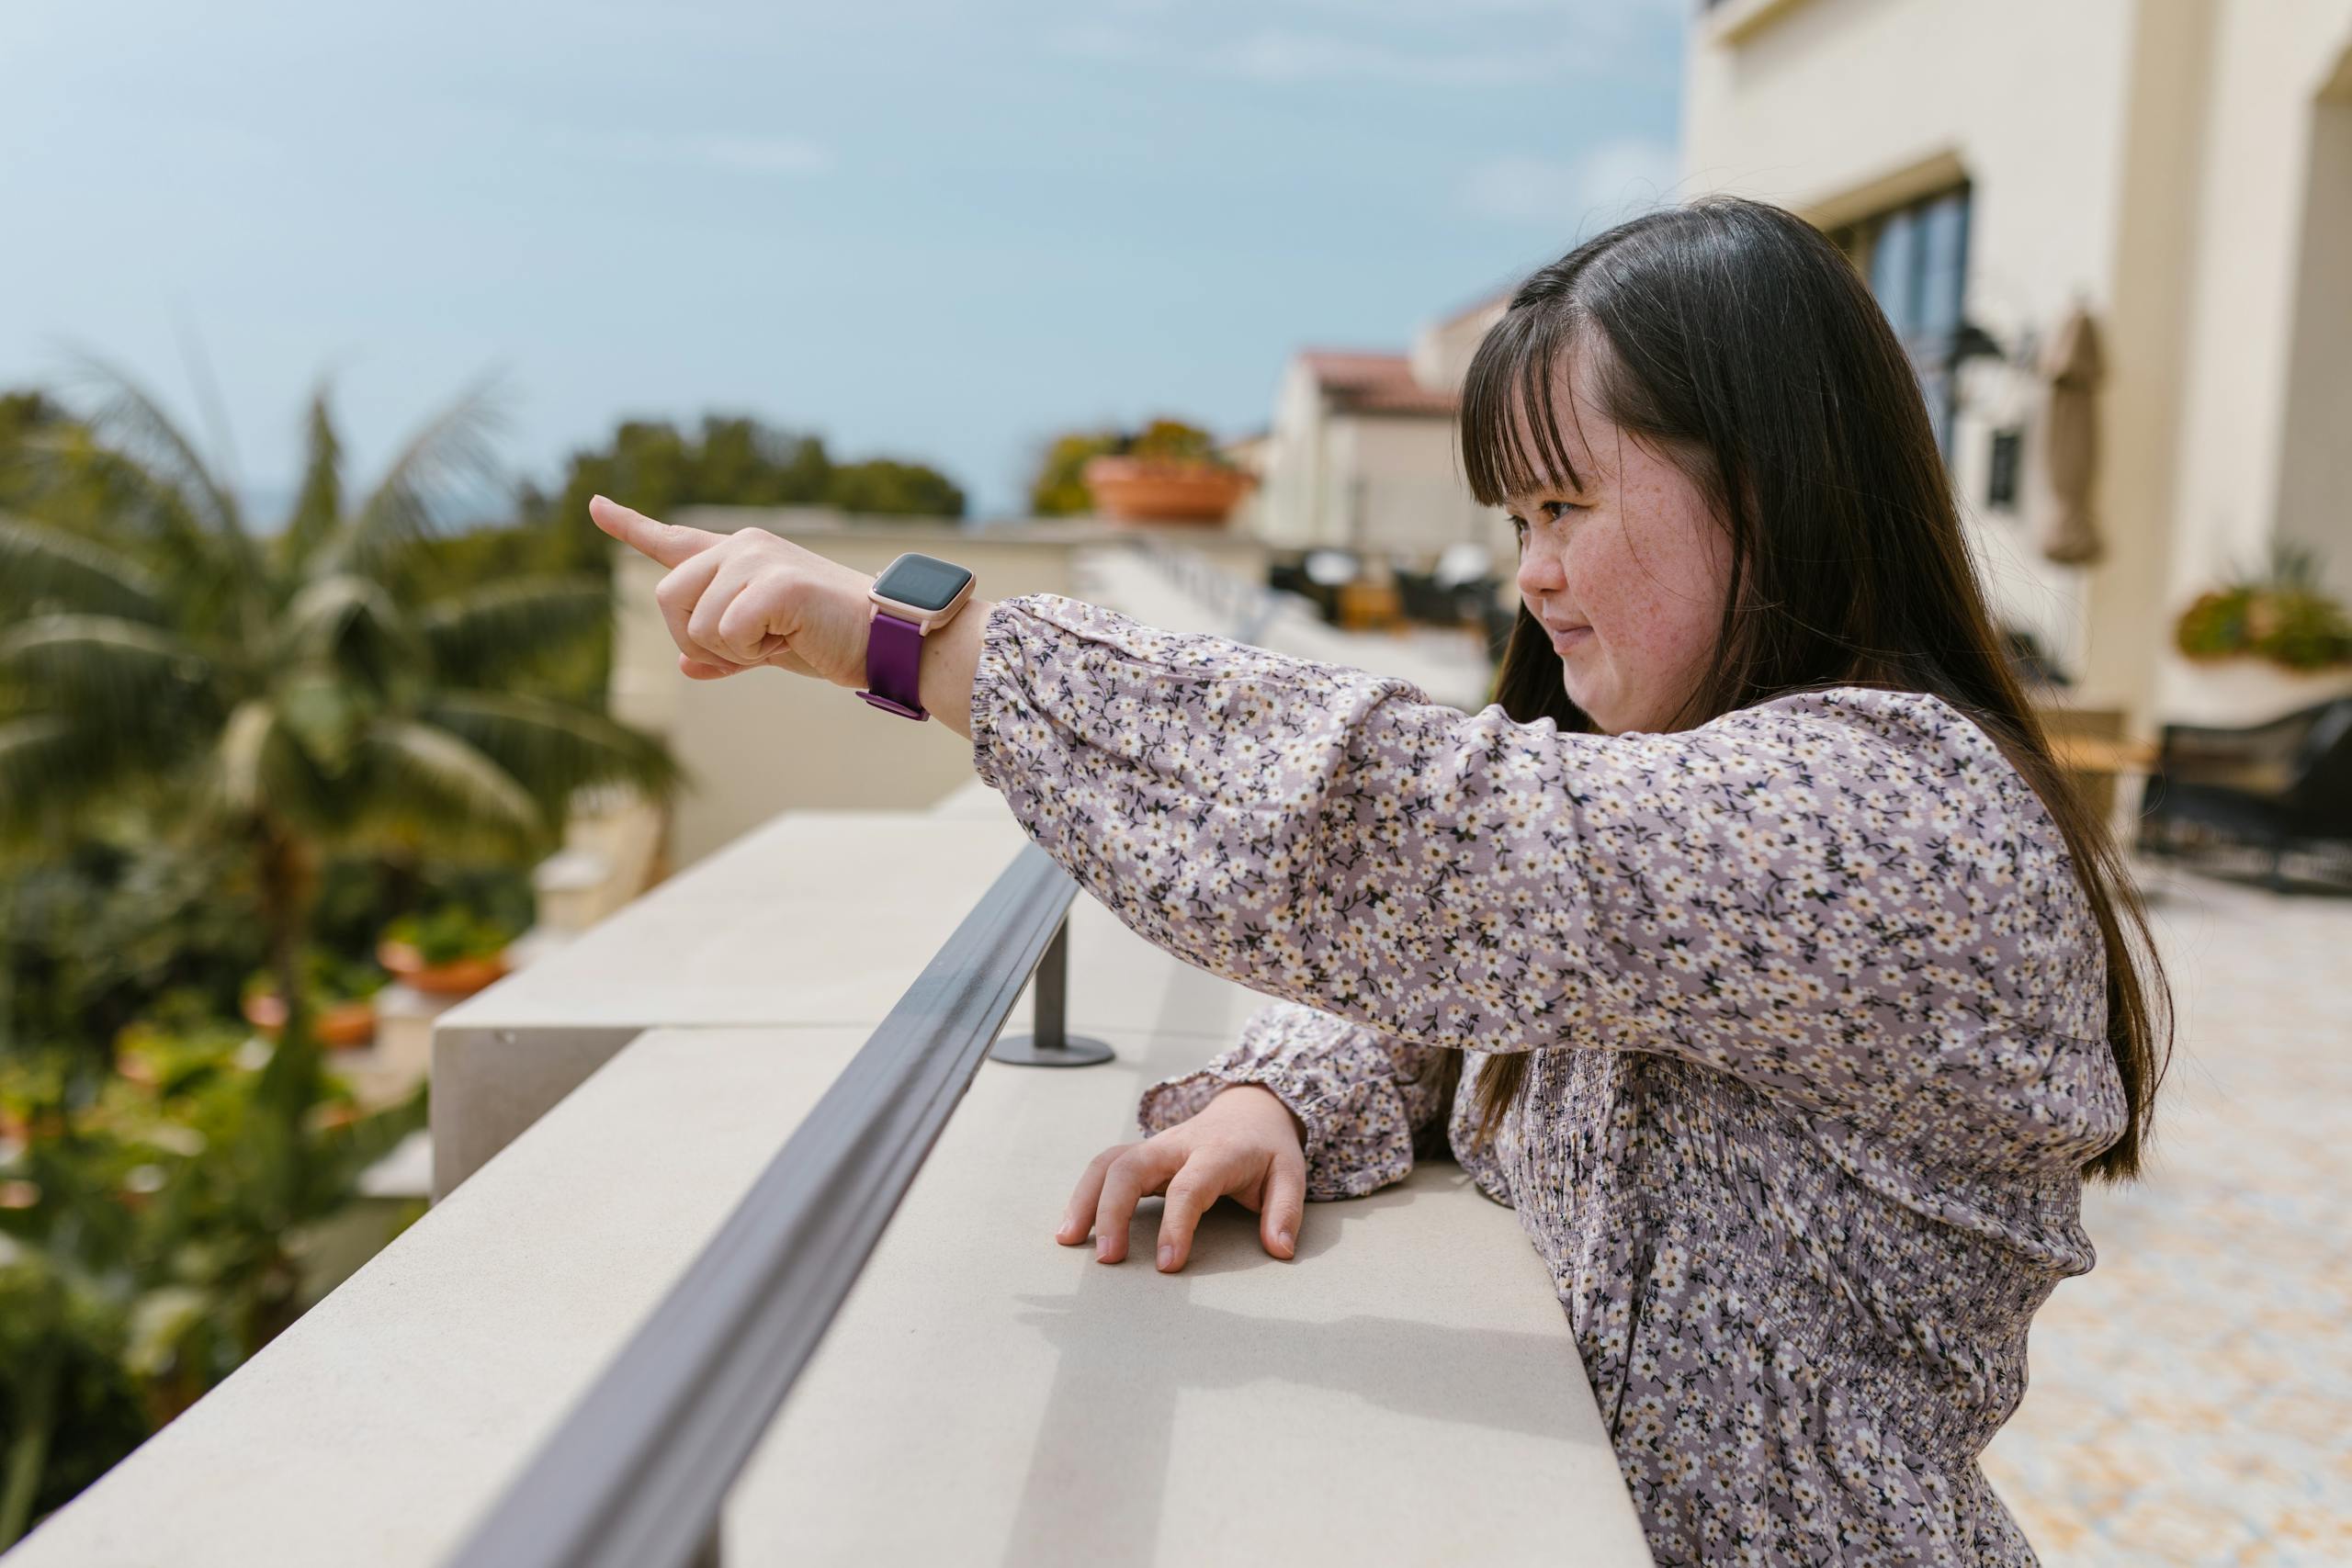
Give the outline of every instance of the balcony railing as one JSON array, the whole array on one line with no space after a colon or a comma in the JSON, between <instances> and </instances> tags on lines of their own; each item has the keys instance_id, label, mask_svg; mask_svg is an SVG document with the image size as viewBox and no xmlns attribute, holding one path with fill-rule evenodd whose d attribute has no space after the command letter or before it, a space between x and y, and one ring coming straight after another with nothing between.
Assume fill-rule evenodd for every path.
<instances>
[{"instance_id":1,"label":"balcony railing","mask_svg":"<svg viewBox=\"0 0 2352 1568\"><path fill-rule=\"evenodd\" d=\"M1222 1202L1204 1213L1187 1269L1163 1275L1149 1265L1159 1204L1144 1201L1117 1267L1047 1235L1088 1157L1129 1137L1140 1089L1213 1055L1266 999L1156 950L1042 861L991 793L976 784L935 813L792 813L695 866L443 1020L435 1048L436 1155L458 1147L440 1203L269 1347L18 1546L6 1568L171 1562L183 1568L688 1562L725 1542L729 1560L1136 1563L1204 1561L1532 1560L1641 1563L1646 1554L1545 1265L1516 1220L1441 1161L1363 1200L1311 1205L1295 1262L1265 1256L1251 1214ZM1116 1047L1116 1058L1086 1072L1029 1073L989 1060L993 1032L1050 1028L1065 1006L1069 1025ZM1066 942L1070 961L1062 998L1046 954Z\"/></svg>"},{"instance_id":2,"label":"balcony railing","mask_svg":"<svg viewBox=\"0 0 2352 1568\"><path fill-rule=\"evenodd\" d=\"M1043 956L1055 967L1040 980L1058 999L1064 985L1064 918L1077 887L1044 852L1032 844L1001 874L762 1174L735 1212L453 1560L453 1568L658 1568L719 1562L718 1522L722 1501L825 1331ZM1063 1049L1057 1007L1035 1044L1042 1053Z\"/></svg>"}]
</instances>

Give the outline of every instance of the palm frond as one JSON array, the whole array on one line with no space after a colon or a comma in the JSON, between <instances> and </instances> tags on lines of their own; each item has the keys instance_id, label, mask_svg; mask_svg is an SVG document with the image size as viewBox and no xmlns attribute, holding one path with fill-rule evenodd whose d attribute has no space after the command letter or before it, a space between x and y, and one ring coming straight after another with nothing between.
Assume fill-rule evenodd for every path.
<instances>
[{"instance_id":1,"label":"palm frond","mask_svg":"<svg viewBox=\"0 0 2352 1568\"><path fill-rule=\"evenodd\" d=\"M158 733L150 726L108 724L84 711L51 710L0 717L0 855L58 853L86 830L107 835L120 831L119 813L128 811L142 821L163 821L177 814L185 805L184 771L193 732Z\"/></svg>"},{"instance_id":2,"label":"palm frond","mask_svg":"<svg viewBox=\"0 0 2352 1568\"><path fill-rule=\"evenodd\" d=\"M279 559L287 566L297 569L332 535L342 519L343 491L341 474L343 446L333 422L328 385L322 380L312 395L304 422L307 451L303 479L287 525L278 542Z\"/></svg>"},{"instance_id":3,"label":"palm frond","mask_svg":"<svg viewBox=\"0 0 2352 1568\"><path fill-rule=\"evenodd\" d=\"M278 658L327 664L383 692L400 671L420 667L426 654L416 631L380 582L345 572L309 582L282 611L275 628Z\"/></svg>"},{"instance_id":4,"label":"palm frond","mask_svg":"<svg viewBox=\"0 0 2352 1568\"><path fill-rule=\"evenodd\" d=\"M305 750L299 731L289 724L277 698L265 695L243 700L209 733L213 739L194 788L180 803L185 821L200 825L216 840L223 830L239 831L256 818L316 838L330 835L348 810L343 782L325 776Z\"/></svg>"},{"instance_id":5,"label":"palm frond","mask_svg":"<svg viewBox=\"0 0 2352 1568\"><path fill-rule=\"evenodd\" d=\"M435 533L441 521L437 510L454 491L493 486L499 476L492 439L503 423L504 397L494 376L484 376L428 421L411 438L358 511L311 560L313 576L345 570L373 570L396 546Z\"/></svg>"},{"instance_id":6,"label":"palm frond","mask_svg":"<svg viewBox=\"0 0 2352 1568\"><path fill-rule=\"evenodd\" d=\"M206 462L192 441L138 382L112 364L85 353L79 361L82 378L100 389L104 398L89 426L128 466L141 471L155 489L171 499L164 512L178 511L194 521L202 538L175 537L174 547L190 567L199 570L223 596L217 611L248 643L260 640L267 613L262 597L266 581L264 558L248 532L233 491Z\"/></svg>"},{"instance_id":7,"label":"palm frond","mask_svg":"<svg viewBox=\"0 0 2352 1568\"><path fill-rule=\"evenodd\" d=\"M422 715L428 722L462 739L518 780L552 817L561 817L574 791L602 784L625 783L650 795L659 795L679 784L682 771L670 750L660 740L592 712L545 698L520 694L444 691L433 697Z\"/></svg>"},{"instance_id":8,"label":"palm frond","mask_svg":"<svg viewBox=\"0 0 2352 1568\"><path fill-rule=\"evenodd\" d=\"M146 623L94 615L35 615L0 635L0 675L37 694L38 705L82 727L105 726L125 733L168 728L189 716L190 699L200 698L212 679L212 667L203 656L170 631Z\"/></svg>"},{"instance_id":9,"label":"palm frond","mask_svg":"<svg viewBox=\"0 0 2352 1568\"><path fill-rule=\"evenodd\" d=\"M85 750L85 739L68 720L56 715L41 714L0 720L0 844L12 848L51 829L78 804L80 791L75 788Z\"/></svg>"},{"instance_id":10,"label":"palm frond","mask_svg":"<svg viewBox=\"0 0 2352 1568\"><path fill-rule=\"evenodd\" d=\"M25 441L28 475L34 486L23 504L51 527L68 526L78 536L150 549L146 564L168 576L187 568L205 572L214 561L241 559L232 545L191 509L190 498L175 481L106 444L96 431L77 422L37 431Z\"/></svg>"},{"instance_id":11,"label":"palm frond","mask_svg":"<svg viewBox=\"0 0 2352 1568\"><path fill-rule=\"evenodd\" d=\"M278 732L277 713L267 699L253 698L237 705L221 730L204 792L205 804L232 818L243 818L259 814L269 797L273 761L283 762L272 755L289 744Z\"/></svg>"},{"instance_id":12,"label":"palm frond","mask_svg":"<svg viewBox=\"0 0 2352 1568\"><path fill-rule=\"evenodd\" d=\"M89 421L90 427L125 457L141 465L183 497L190 512L228 536L243 539L246 535L242 511L232 491L213 471L189 438L135 378L107 360L85 352L78 358L78 372L102 393L102 401Z\"/></svg>"},{"instance_id":13,"label":"palm frond","mask_svg":"<svg viewBox=\"0 0 2352 1568\"><path fill-rule=\"evenodd\" d=\"M501 671L512 665L537 659L591 636L611 623L612 597L609 582L592 575L534 578L494 583L435 601L419 616L435 673L443 680L468 684L493 682Z\"/></svg>"},{"instance_id":14,"label":"palm frond","mask_svg":"<svg viewBox=\"0 0 2352 1568\"><path fill-rule=\"evenodd\" d=\"M355 780L352 819L362 832L389 829L404 836L422 834L429 842L469 839L519 847L535 844L546 836L547 818L524 785L491 758L456 734L428 723L383 716L369 724L359 743L367 779Z\"/></svg>"},{"instance_id":15,"label":"palm frond","mask_svg":"<svg viewBox=\"0 0 2352 1568\"><path fill-rule=\"evenodd\" d=\"M47 604L76 611L121 615L151 621L162 618L159 583L147 570L129 556L96 541L0 513L0 612L25 614Z\"/></svg>"}]
</instances>

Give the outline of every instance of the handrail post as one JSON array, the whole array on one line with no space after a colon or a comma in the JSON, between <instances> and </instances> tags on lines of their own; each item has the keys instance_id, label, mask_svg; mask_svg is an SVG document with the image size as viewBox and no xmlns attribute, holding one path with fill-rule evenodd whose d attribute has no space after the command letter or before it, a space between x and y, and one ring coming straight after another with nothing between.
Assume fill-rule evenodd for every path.
<instances>
[{"instance_id":1,"label":"handrail post","mask_svg":"<svg viewBox=\"0 0 2352 1568\"><path fill-rule=\"evenodd\" d=\"M1080 1066L1114 1060L1115 1053L1107 1043L1087 1037L1072 1037L1067 1034L1068 915L1057 925L1034 973L1034 1033L1000 1037L989 1054L991 1060L1014 1065L1042 1066Z\"/></svg>"}]
</instances>

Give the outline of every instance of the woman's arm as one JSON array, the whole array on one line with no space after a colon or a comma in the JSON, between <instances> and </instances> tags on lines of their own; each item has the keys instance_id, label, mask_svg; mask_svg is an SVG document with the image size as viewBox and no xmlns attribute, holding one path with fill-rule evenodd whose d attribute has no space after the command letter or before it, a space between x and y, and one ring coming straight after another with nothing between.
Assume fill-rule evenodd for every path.
<instances>
[{"instance_id":1,"label":"woman's arm","mask_svg":"<svg viewBox=\"0 0 2352 1568\"><path fill-rule=\"evenodd\" d=\"M918 677L926 705L974 741L974 765L1035 840L1133 930L1200 967L1417 1046L1501 1052L1587 1046L1660 1052L1733 1075L1792 1104L1915 1145L1930 1160L1966 1160L2026 1140L2055 1160L2105 1146L2116 1128L2116 1084L2106 1045L2104 946L2055 824L1986 735L1939 698L1849 687L1778 696L1684 732L1595 736L1440 706L1411 683L1203 635L1162 631L1060 594L1035 593L969 606L927 647ZM864 684L872 577L754 528L726 536L662 524L597 497L591 513L605 530L672 569L654 593L687 676L710 680L765 663L854 688Z\"/></svg>"},{"instance_id":2,"label":"woman's arm","mask_svg":"<svg viewBox=\"0 0 2352 1568\"><path fill-rule=\"evenodd\" d=\"M1137 1122L1148 1136L1189 1119L1227 1087L1254 1083L1272 1092L1300 1122L1307 1170L1306 1198L1321 1201L1364 1195L1407 1177L1412 1168L1415 1139L1431 1127L1444 1108L1431 1077L1437 1053L1433 1048L1410 1045L1312 1008L1278 1000L1247 1020L1235 1044L1195 1071L1162 1080L1147 1089L1139 1102Z\"/></svg>"},{"instance_id":3,"label":"woman's arm","mask_svg":"<svg viewBox=\"0 0 2352 1568\"><path fill-rule=\"evenodd\" d=\"M2058 1060L2073 1041L2103 1038L2098 941L2053 826L1987 737L1938 698L1849 687L1778 698L1681 733L1592 736L1441 706L1410 683L1205 636L1153 629L1102 607L1045 592L997 602L982 619L971 710L976 770L1079 883L1150 942L1211 972L1418 1046L1502 1052L1582 1046L1657 1051L1733 1074L1800 1108L1875 1124L1959 1158L1995 1110L2056 1143L2098 1139L2109 1107Z\"/></svg>"},{"instance_id":4,"label":"woman's arm","mask_svg":"<svg viewBox=\"0 0 2352 1568\"><path fill-rule=\"evenodd\" d=\"M973 597L951 622L924 637L918 677L920 703L933 717L967 739L971 739L974 683L981 646L983 626L997 602Z\"/></svg>"}]
</instances>

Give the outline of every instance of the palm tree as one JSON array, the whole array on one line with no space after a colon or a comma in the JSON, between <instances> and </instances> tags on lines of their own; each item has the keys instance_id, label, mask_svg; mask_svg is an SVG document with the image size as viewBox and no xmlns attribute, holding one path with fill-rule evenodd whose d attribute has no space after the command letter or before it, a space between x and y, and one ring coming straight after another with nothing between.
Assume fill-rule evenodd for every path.
<instances>
[{"instance_id":1,"label":"palm tree","mask_svg":"<svg viewBox=\"0 0 2352 1568\"><path fill-rule=\"evenodd\" d=\"M107 395L92 422L130 499L100 535L0 516L0 844L55 841L97 813L130 809L169 831L236 844L251 861L272 969L289 1011L259 1091L275 1114L256 1119L277 1192L290 1209L303 1207L302 1121L322 1089L300 965L322 857L336 852L538 855L555 847L571 795L601 783L665 793L680 773L662 745L534 682L531 671L608 624L610 586L595 577L526 578L433 592L419 559L438 527L436 501L453 488L489 476L490 397L477 386L424 423L362 500L346 504L341 446L322 386L308 407L306 473L285 526L272 537L254 534L232 489L153 399L122 373L92 365Z\"/></svg>"}]
</instances>

